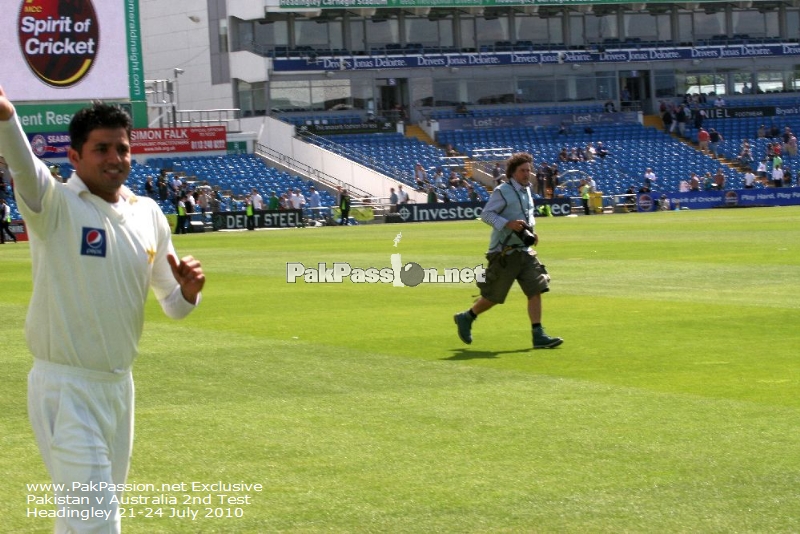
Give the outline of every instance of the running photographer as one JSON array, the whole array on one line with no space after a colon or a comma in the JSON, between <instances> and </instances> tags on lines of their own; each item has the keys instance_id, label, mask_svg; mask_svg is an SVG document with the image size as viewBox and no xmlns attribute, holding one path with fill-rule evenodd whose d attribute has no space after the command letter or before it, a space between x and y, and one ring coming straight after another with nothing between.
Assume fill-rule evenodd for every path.
<instances>
[{"instance_id":1,"label":"running photographer","mask_svg":"<svg viewBox=\"0 0 800 534\"><path fill-rule=\"evenodd\" d=\"M504 302L513 282L517 281L528 299L527 310L532 326L533 349L553 348L563 343L563 339L547 335L541 325L542 311L542 293L549 291L550 278L544 266L540 262L535 251L529 247L538 244L538 237L534 231L534 204L530 189L530 181L533 170L533 157L527 153L516 153L507 161L506 176L510 179L494 190L481 215L483 221L493 227L487 256L488 263L484 282L478 282L481 296L471 308L454 316L460 339L469 345L472 341L471 328L477 316L493 307Z\"/></svg>"}]
</instances>

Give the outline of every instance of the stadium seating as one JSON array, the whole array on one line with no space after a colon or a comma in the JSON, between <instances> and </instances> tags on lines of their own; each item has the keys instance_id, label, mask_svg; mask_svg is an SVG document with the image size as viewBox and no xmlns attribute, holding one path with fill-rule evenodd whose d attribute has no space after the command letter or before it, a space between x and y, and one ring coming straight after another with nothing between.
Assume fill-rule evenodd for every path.
<instances>
[{"instance_id":1,"label":"stadium seating","mask_svg":"<svg viewBox=\"0 0 800 534\"><path fill-rule=\"evenodd\" d=\"M557 163L561 174L568 177L574 170L576 178L585 172L594 178L599 190L609 195L622 194L630 187L640 188L646 167L652 168L658 180L653 189L664 191L679 191L681 180L688 180L690 171L702 176L707 172L715 173L722 167L729 188L741 187L743 183L743 174L720 163L690 146L654 128L645 128L639 124L597 125L590 134L582 131L559 135L556 127L529 128L511 128L500 130L462 130L439 132L439 142L451 144L459 151L471 157L476 155L475 150L491 148L531 152L537 165L542 162ZM592 162L558 162L558 154L562 147L583 149L588 143L601 141L610 154L605 159L597 158ZM568 194L577 194L577 190L570 190Z\"/></svg>"},{"instance_id":2,"label":"stadium seating","mask_svg":"<svg viewBox=\"0 0 800 534\"><path fill-rule=\"evenodd\" d=\"M413 175L413 171L417 163L421 164L431 178L437 169L442 168L448 175L448 169L456 166L460 167L461 163L455 164L447 158L444 150L416 139L406 137L399 133L382 134L346 134L324 137L309 137L309 141L393 178L413 188L416 187ZM448 198L457 202L467 202L469 193L467 188L461 187L448 191ZM482 200L488 200L489 194L483 185L475 183L471 185ZM439 198L442 199L444 191L438 191Z\"/></svg>"},{"instance_id":3,"label":"stadium seating","mask_svg":"<svg viewBox=\"0 0 800 534\"><path fill-rule=\"evenodd\" d=\"M127 185L134 191L142 194L147 176L157 177L161 169L183 174L192 182L201 182L223 192L222 210L238 211L245 208L241 198L250 193L253 188L257 188L265 200L274 191L278 196L298 188L307 199L313 182L305 180L295 175L269 167L260 159L252 154L239 155L163 158L151 158L146 165L134 164ZM325 207L335 206L336 200L326 191L320 190L321 204ZM174 213L174 207L170 201L159 202L165 213Z\"/></svg>"}]
</instances>

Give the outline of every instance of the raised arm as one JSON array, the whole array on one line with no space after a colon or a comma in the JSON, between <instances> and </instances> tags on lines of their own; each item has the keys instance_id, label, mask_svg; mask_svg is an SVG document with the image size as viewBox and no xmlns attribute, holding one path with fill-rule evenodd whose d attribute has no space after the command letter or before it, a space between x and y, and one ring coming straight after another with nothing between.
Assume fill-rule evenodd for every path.
<instances>
[{"instance_id":1,"label":"raised arm","mask_svg":"<svg viewBox=\"0 0 800 534\"><path fill-rule=\"evenodd\" d=\"M0 87L0 155L4 156L14 181L15 192L31 210L38 213L41 209L41 200L44 194L50 175L46 168L45 164L36 158L32 151L29 143L17 119L14 106L7 97L1 85Z\"/></svg>"}]
</instances>

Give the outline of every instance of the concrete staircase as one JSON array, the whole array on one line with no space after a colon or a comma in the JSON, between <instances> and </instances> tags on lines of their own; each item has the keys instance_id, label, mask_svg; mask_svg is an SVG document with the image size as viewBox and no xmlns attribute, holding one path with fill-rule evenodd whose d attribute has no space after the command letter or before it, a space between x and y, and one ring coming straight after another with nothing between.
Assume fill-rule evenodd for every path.
<instances>
[{"instance_id":1,"label":"concrete staircase","mask_svg":"<svg viewBox=\"0 0 800 534\"><path fill-rule=\"evenodd\" d=\"M427 144L436 145L435 141L420 127L416 125L407 125L405 131L405 137L415 138Z\"/></svg>"}]
</instances>

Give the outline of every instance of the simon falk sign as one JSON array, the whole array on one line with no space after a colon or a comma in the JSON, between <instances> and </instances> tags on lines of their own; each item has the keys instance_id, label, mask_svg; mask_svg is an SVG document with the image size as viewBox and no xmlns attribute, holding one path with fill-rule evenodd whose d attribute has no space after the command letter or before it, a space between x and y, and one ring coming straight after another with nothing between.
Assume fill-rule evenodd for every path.
<instances>
[{"instance_id":1,"label":"simon falk sign","mask_svg":"<svg viewBox=\"0 0 800 534\"><path fill-rule=\"evenodd\" d=\"M88 102L94 99L118 101L144 101L144 82L139 25L138 0L0 0L0 75L4 89L10 98L24 105L30 102L38 104L43 117L47 114L47 104L53 102Z\"/></svg>"}]
</instances>

